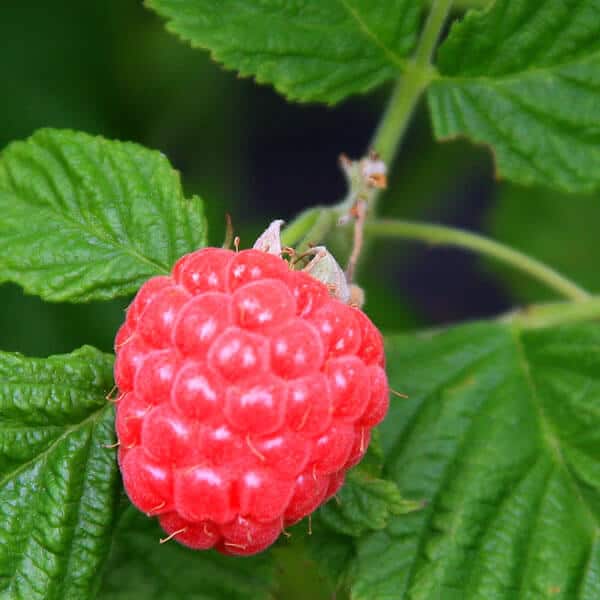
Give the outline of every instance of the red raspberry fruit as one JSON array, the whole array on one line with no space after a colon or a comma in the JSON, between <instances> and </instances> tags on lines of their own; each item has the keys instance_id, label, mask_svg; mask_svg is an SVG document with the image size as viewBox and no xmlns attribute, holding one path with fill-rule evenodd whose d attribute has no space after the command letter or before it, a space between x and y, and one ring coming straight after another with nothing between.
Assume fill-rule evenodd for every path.
<instances>
[{"instance_id":1,"label":"red raspberry fruit","mask_svg":"<svg viewBox=\"0 0 600 600\"><path fill-rule=\"evenodd\" d=\"M371 429L385 417L389 394L381 334L362 312L330 296L326 286L305 272L294 272L282 258L255 249L236 252L208 247L180 258L169 277L155 277L144 284L129 308L126 320L115 339L115 378L120 392L117 407L116 429L120 444L119 461L125 487L132 502L142 511L158 517L164 530L179 542L195 549L214 548L226 554L248 555L262 551L276 540L285 526L304 518L338 491L347 470L361 460L368 446Z\"/></svg>"}]
</instances>

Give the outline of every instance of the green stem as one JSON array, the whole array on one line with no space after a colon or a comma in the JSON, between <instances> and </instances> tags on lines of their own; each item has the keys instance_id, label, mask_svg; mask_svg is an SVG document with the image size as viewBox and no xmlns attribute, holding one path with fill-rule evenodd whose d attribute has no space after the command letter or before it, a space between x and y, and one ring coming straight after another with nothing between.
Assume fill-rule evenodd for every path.
<instances>
[{"instance_id":1,"label":"green stem","mask_svg":"<svg viewBox=\"0 0 600 600\"><path fill-rule=\"evenodd\" d=\"M513 324L522 329L535 329L600 319L600 297L593 296L587 299L576 302L560 302L528 306L504 316L500 320Z\"/></svg>"},{"instance_id":2,"label":"green stem","mask_svg":"<svg viewBox=\"0 0 600 600\"><path fill-rule=\"evenodd\" d=\"M436 71L430 63L445 21L452 6L452 0L434 0L413 58L408 64L406 71L395 87L382 120L377 129L371 145L387 164L392 164L404 134L410 122L415 109L424 91L436 75Z\"/></svg>"},{"instance_id":3,"label":"green stem","mask_svg":"<svg viewBox=\"0 0 600 600\"><path fill-rule=\"evenodd\" d=\"M392 164L415 109L425 89L436 76L436 70L431 64L431 59L444 24L452 4L452 0L434 0L413 58L407 62L406 70L394 89L385 112L372 140L370 147L376 150L388 165ZM314 220L314 214L303 213L284 230L284 243L290 245L301 239L315 243L321 242L335 224L339 216L347 213L348 207L343 202L335 207L319 209L321 218ZM375 193L370 209L371 214L374 214L376 195ZM330 213L331 218L326 218L325 213Z\"/></svg>"},{"instance_id":4,"label":"green stem","mask_svg":"<svg viewBox=\"0 0 600 600\"><path fill-rule=\"evenodd\" d=\"M322 241L335 225L338 217L338 212L329 207L316 207L301 214L297 221L293 221L290 225L282 231L281 239L284 246L294 246L297 253L301 253L306 251L312 246L317 245Z\"/></svg>"},{"instance_id":5,"label":"green stem","mask_svg":"<svg viewBox=\"0 0 600 600\"><path fill-rule=\"evenodd\" d=\"M386 237L410 239L423 241L435 245L445 245L454 246L473 251L509 265L527 274L564 297L576 301L589 300L590 294L556 271L541 262L530 257L520 252L483 236L462 230L439 225L434 225L398 220L373 220L366 223L364 231L374 237Z\"/></svg>"},{"instance_id":6,"label":"green stem","mask_svg":"<svg viewBox=\"0 0 600 600\"><path fill-rule=\"evenodd\" d=\"M299 214L289 225L286 225L281 234L281 241L283 246L294 247L313 229L322 211L327 209L317 206L308 209Z\"/></svg>"},{"instance_id":7,"label":"green stem","mask_svg":"<svg viewBox=\"0 0 600 600\"><path fill-rule=\"evenodd\" d=\"M413 65L409 65L405 73L395 86L383 117L377 129L370 145L381 157L387 165L392 165L412 116L424 89L432 79L431 71L419 69Z\"/></svg>"},{"instance_id":8,"label":"green stem","mask_svg":"<svg viewBox=\"0 0 600 600\"><path fill-rule=\"evenodd\" d=\"M464 11L472 9L477 10L481 10L486 8L490 5L493 0L455 0L454 6L457 11Z\"/></svg>"},{"instance_id":9,"label":"green stem","mask_svg":"<svg viewBox=\"0 0 600 600\"><path fill-rule=\"evenodd\" d=\"M433 2L415 54L415 63L420 66L430 65L432 61L434 51L443 28L446 19L452 7L453 0L434 0Z\"/></svg>"}]
</instances>

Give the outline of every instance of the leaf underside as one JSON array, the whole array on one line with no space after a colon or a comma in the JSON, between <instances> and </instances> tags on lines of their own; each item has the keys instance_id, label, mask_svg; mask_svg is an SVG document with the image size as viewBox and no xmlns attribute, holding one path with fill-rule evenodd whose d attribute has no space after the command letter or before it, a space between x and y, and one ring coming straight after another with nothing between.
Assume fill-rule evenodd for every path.
<instances>
[{"instance_id":1,"label":"leaf underside","mask_svg":"<svg viewBox=\"0 0 600 600\"><path fill-rule=\"evenodd\" d=\"M590 191L600 186L600 0L497 0L489 10L469 13L462 22L455 23L437 56L441 77L430 86L428 96L436 137L443 138L465 135L475 141L492 146L500 176L524 184L539 184L569 191Z\"/></svg>"},{"instance_id":2,"label":"leaf underside","mask_svg":"<svg viewBox=\"0 0 600 600\"><path fill-rule=\"evenodd\" d=\"M374 600L401 599L512 599L516 598L597 599L600 595L600 326L590 324L535 331L521 332L508 324L464 325L430 337L403 336L388 339L388 361L392 385L408 393L409 400L396 400L382 426L382 439L386 460L386 473L408 497L426 499L426 509L393 519L385 531L371 533L357 541L358 555L354 564L353 598Z\"/></svg>"},{"instance_id":3,"label":"leaf underside","mask_svg":"<svg viewBox=\"0 0 600 600\"><path fill-rule=\"evenodd\" d=\"M163 155L134 144L111 141L81 133L62 130L40 130L26 141L10 144L0 156L0 281L13 281L24 287L25 291L51 301L78 301L102 300L133 293L150 277L168 271L178 257L206 244L202 204L199 198L184 199L178 175Z\"/></svg>"},{"instance_id":4,"label":"leaf underside","mask_svg":"<svg viewBox=\"0 0 600 600\"><path fill-rule=\"evenodd\" d=\"M270 83L281 93L293 100L335 103L352 94L365 92L386 81L397 78L404 65L405 58L414 45L419 24L421 4L418 0L301 0L286 1L271 0L146 0L146 4L168 20L167 28L196 47L209 49L216 60L246 76L254 76L259 83Z\"/></svg>"},{"instance_id":5,"label":"leaf underside","mask_svg":"<svg viewBox=\"0 0 600 600\"><path fill-rule=\"evenodd\" d=\"M105 396L112 385L112 358L88 346L69 355L40 359L29 359L16 354L0 353L0 597L12 600L79 600L93 597L99 583L99 569L107 555L112 531L118 479L114 451L106 448L114 439L112 406L107 406Z\"/></svg>"}]
</instances>

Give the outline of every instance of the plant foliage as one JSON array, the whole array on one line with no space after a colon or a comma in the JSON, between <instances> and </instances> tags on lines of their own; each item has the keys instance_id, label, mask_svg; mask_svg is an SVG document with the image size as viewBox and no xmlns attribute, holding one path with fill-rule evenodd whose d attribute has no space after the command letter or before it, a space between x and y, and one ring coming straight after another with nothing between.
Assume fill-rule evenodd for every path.
<instances>
[{"instance_id":1,"label":"plant foliage","mask_svg":"<svg viewBox=\"0 0 600 600\"><path fill-rule=\"evenodd\" d=\"M247 560L191 551L171 542L161 544L158 525L132 510L122 492L113 444L112 357L88 346L67 355L36 358L0 352L0 596L12 600L124 600L130 598L269 599L283 584L278 554L302 545L340 592L356 600L405 600L545 598L595 600L600 597L600 334L596 299L591 300L574 325L560 315L551 321L508 318L448 327L442 331L386 334L388 371L391 386L409 394L407 399L396 398L364 462L348 475L346 486L315 515L314 536L301 524L275 549ZM520 185L506 184L493 213L493 227L501 239L569 270L588 286L599 281L589 254L596 233L580 234L598 216L593 196L576 195L600 188L600 0L465 0L460 6L475 7L453 23L437 54L433 51L451 2L402 0L223 0L147 0L147 4L167 21L167 28L239 74L270 84L289 99L330 104L399 79L397 103L384 119L388 127L397 111L406 119L396 123L399 136L422 95L427 97L435 135L441 140L461 135L493 149L499 175ZM202 200L184 195L178 175L163 154L132 144L67 130L41 129L27 140L10 143L0 154L0 278L48 301L87 302L131 295L151 276L168 272L179 257L208 243ZM539 297L539 289L506 279L528 299ZM423 13L441 16L435 32L429 20L418 38ZM564 312L575 314L585 291ZM310 227L336 220L320 220L321 207ZM544 214L546 225L530 232Z\"/></svg>"}]
</instances>

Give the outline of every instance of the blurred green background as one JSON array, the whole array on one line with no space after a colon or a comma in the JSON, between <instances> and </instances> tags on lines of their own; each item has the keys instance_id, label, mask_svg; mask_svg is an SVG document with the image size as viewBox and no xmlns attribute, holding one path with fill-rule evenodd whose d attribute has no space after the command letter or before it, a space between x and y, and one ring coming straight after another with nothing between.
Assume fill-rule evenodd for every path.
<instances>
[{"instance_id":1,"label":"blurred green background","mask_svg":"<svg viewBox=\"0 0 600 600\"><path fill-rule=\"evenodd\" d=\"M132 140L164 152L181 174L187 192L200 194L206 202L212 243L222 243L225 212L230 213L244 247L274 218L288 219L307 206L336 202L344 193L344 182L336 163L340 151L358 158L367 147L389 90L351 100L333 108L287 103L272 90L241 79L212 62L207 53L189 48L165 31L159 18L134 0L105 0L101 2L4 0L0 22L0 64L4 85L0 100L0 148L45 126L78 129L116 139ZM600 217L597 198L573 198L543 190L517 188L495 182L490 152L461 141L439 145L432 141L425 107L420 108L393 171L390 188L380 203L383 215L431 220L483 231L547 260L594 290L598 279L590 254L592 228L583 226ZM384 330L398 330L494 315L522 301L552 299L549 293L517 275L500 270L462 252L389 242L374 244L358 280L367 292L367 312ZM8 284L0 286L0 348L39 356L68 351L87 342L109 351L128 300L86 305L50 305L22 294L18 287Z\"/></svg>"}]
</instances>

